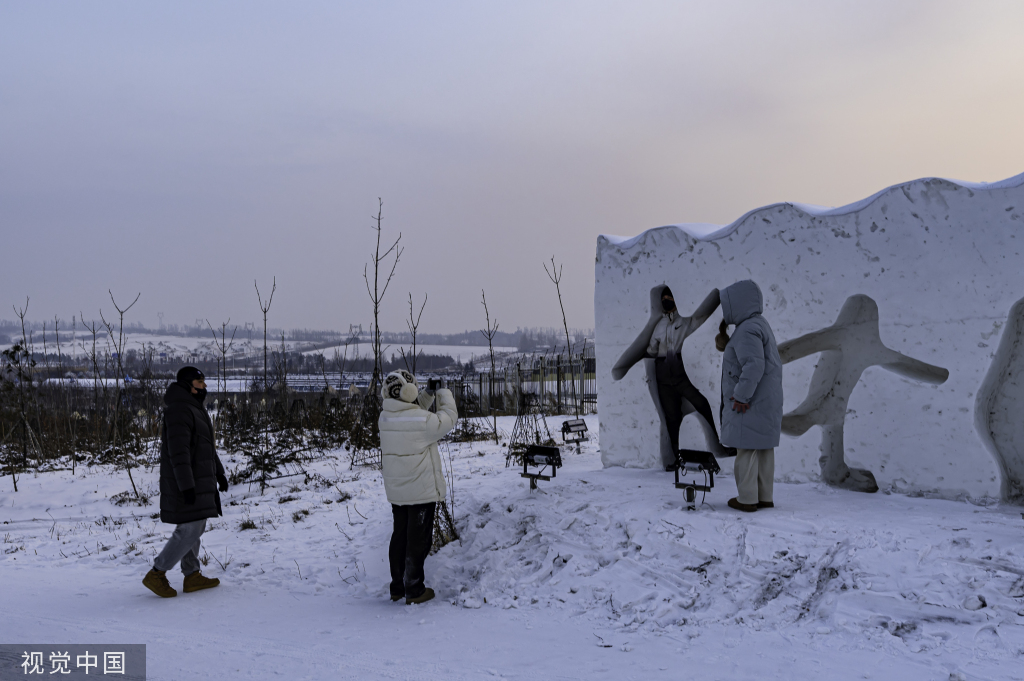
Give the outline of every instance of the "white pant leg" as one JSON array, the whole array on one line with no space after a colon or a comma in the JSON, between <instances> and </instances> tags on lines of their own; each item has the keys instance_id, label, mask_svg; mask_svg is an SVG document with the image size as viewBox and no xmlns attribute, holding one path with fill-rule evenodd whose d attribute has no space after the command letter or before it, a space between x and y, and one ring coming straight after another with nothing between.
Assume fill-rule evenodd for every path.
<instances>
[{"instance_id":1,"label":"white pant leg","mask_svg":"<svg viewBox=\"0 0 1024 681\"><path fill-rule=\"evenodd\" d=\"M774 464L774 449L757 450L758 469L757 472L757 493L759 502L773 502Z\"/></svg>"},{"instance_id":2,"label":"white pant leg","mask_svg":"<svg viewBox=\"0 0 1024 681\"><path fill-rule=\"evenodd\" d=\"M758 450L744 449L738 448L734 466L734 475L737 488L737 499L740 504L756 505L758 501Z\"/></svg>"}]
</instances>

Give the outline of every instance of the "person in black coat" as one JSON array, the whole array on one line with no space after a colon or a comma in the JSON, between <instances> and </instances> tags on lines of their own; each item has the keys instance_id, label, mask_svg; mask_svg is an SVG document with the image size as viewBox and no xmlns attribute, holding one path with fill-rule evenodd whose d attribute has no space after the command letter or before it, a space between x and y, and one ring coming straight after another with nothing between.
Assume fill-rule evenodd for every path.
<instances>
[{"instance_id":1,"label":"person in black coat","mask_svg":"<svg viewBox=\"0 0 1024 681\"><path fill-rule=\"evenodd\" d=\"M168 387L164 400L165 405L161 438L160 491L161 520L177 527L142 582L145 586L161 597L172 597L178 594L167 582L166 571L180 562L184 576L183 591L187 593L218 586L220 580L207 578L201 574L199 558L200 538L205 530L207 519L222 515L220 492L227 492L228 483L223 466L216 453L214 428L203 403L206 396L205 376L198 368L188 366L178 371L175 383Z\"/></svg>"}]
</instances>

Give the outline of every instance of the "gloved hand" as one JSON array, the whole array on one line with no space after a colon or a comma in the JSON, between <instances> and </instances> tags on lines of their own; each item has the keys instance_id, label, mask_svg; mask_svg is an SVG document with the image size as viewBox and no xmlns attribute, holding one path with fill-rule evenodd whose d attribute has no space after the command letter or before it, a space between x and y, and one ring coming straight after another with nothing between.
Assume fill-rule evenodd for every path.
<instances>
[{"instance_id":1,"label":"gloved hand","mask_svg":"<svg viewBox=\"0 0 1024 681\"><path fill-rule=\"evenodd\" d=\"M737 412L743 414L747 412L750 408L750 403L743 403L738 401L733 398L730 398L732 403L732 409Z\"/></svg>"},{"instance_id":2,"label":"gloved hand","mask_svg":"<svg viewBox=\"0 0 1024 681\"><path fill-rule=\"evenodd\" d=\"M437 380L436 389L445 389L448 387L444 378L439 378L435 380Z\"/></svg>"},{"instance_id":3,"label":"gloved hand","mask_svg":"<svg viewBox=\"0 0 1024 681\"><path fill-rule=\"evenodd\" d=\"M217 474L218 487L221 492L225 492L228 490L229 486L227 478L222 474Z\"/></svg>"},{"instance_id":4,"label":"gloved hand","mask_svg":"<svg viewBox=\"0 0 1024 681\"><path fill-rule=\"evenodd\" d=\"M431 391L425 389L421 389L418 394L416 401L421 408L425 410L429 410L434 402L435 398Z\"/></svg>"},{"instance_id":5,"label":"gloved hand","mask_svg":"<svg viewBox=\"0 0 1024 681\"><path fill-rule=\"evenodd\" d=\"M185 490L182 490L182 494L184 498L186 505L194 505L196 501L196 495L195 488L190 488Z\"/></svg>"}]
</instances>

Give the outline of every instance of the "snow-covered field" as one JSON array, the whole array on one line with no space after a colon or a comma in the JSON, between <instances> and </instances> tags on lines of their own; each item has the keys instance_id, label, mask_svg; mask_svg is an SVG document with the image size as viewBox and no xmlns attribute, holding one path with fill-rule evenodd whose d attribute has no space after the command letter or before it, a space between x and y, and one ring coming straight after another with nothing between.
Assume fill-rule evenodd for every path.
<instances>
[{"instance_id":1,"label":"snow-covered field","mask_svg":"<svg viewBox=\"0 0 1024 681\"><path fill-rule=\"evenodd\" d=\"M14 494L8 478L0 480L0 643L146 643L149 678L538 679L1024 679L1024 519L1019 508L896 495L841 492L817 483L776 484L776 509L741 515L724 504L735 493L731 477L723 474L703 507L688 513L669 472L601 467L596 416L587 419L595 439L565 454L566 466L533 493L493 443L452 444L461 540L427 559L427 583L438 591L437 600L418 607L392 603L387 596L390 513L377 472L349 468L340 456L310 467L338 484L319 490L295 478L279 480L266 494L236 486L225 497L225 516L213 522L203 541L209 561L203 572L223 580L218 589L160 600L139 583L172 528L150 517L157 508L115 507L108 497L129 488L126 475L94 469L22 477ZM143 487L156 487L156 470L135 473ZM511 432L512 419L499 419L499 427ZM180 588L181 575L168 573L173 587ZM258 528L239 529L247 518Z\"/></svg>"},{"instance_id":2,"label":"snow-covered field","mask_svg":"<svg viewBox=\"0 0 1024 681\"><path fill-rule=\"evenodd\" d=\"M460 362L467 363L472 360L479 362L490 356L488 346L450 345L417 345L416 354L439 355L447 355ZM384 344L381 349L385 357L391 357L400 358L402 349L411 358L412 350L411 344ZM353 359L358 357L367 358L372 358L372 348L370 344L364 343L358 346L350 345L346 357ZM496 354L505 354L517 352L517 348L501 346L493 348ZM323 352L328 359L333 359L335 349L338 349L339 355L344 353L344 347L329 348ZM314 350L305 354L319 352Z\"/></svg>"},{"instance_id":3,"label":"snow-covered field","mask_svg":"<svg viewBox=\"0 0 1024 681\"><path fill-rule=\"evenodd\" d=\"M142 333L126 333L125 350L152 350L158 359L162 353L177 363L192 357L208 359L221 356L211 335L202 338ZM349 360L373 356L371 344L367 342L345 346L325 346L319 343L289 340L284 343L288 351L306 354L323 354L329 360L333 360L335 351ZM418 344L417 353L450 356L460 362L479 361L489 354L488 346L450 345L426 345ZM84 336L80 330L73 338L71 332L62 330L61 335L60 351L71 358L88 356L92 346L92 335ZM253 334L251 341L247 332L240 332L235 335L234 344L227 357L239 357L262 353L262 332ZM399 357L402 349L411 354L411 344L384 344L383 350L386 357ZM108 339L105 333L97 337L97 348L101 353L108 348ZM47 351L52 353L58 352L51 328L47 336ZM32 339L37 352L43 352L42 332L35 332ZM503 354L517 352L517 347L494 347L495 352ZM271 349L280 349L280 339L268 338ZM0 344L0 351L8 349L11 344ZM229 333L225 342L232 342Z\"/></svg>"}]
</instances>

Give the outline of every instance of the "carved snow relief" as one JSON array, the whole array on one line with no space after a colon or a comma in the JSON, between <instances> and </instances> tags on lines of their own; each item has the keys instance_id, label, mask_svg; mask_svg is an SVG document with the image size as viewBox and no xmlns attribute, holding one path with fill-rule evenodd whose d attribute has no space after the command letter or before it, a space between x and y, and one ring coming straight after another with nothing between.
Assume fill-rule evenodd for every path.
<instances>
[{"instance_id":1,"label":"carved snow relief","mask_svg":"<svg viewBox=\"0 0 1024 681\"><path fill-rule=\"evenodd\" d=\"M673 225L651 229L631 238L599 236L595 269L595 317L602 460L606 465L661 467L662 426L653 391L653 377L635 369L613 378L613 370L651 320L651 289L668 283L683 313L696 309L708 291L747 278L757 281L764 293L765 315L779 340L794 339L783 372L786 432L776 452L777 481L825 480L859 489L870 489L872 476L880 489L957 497L1002 497L1024 503L1022 464L1024 404L1017 375L1024 367L1018 331L1022 323L1019 303L1024 286L1024 174L998 183L970 184L931 178L896 185L849 206L831 209L779 203L754 210L730 225ZM715 419L720 415L721 356L713 347L720 311L687 338L682 356L689 379L711 401ZM685 418L680 431L681 447L704 448L707 444L700 418ZM796 343L808 337L842 338L839 349L814 350L797 360ZM855 322L840 333L848 311ZM817 424L823 439L805 431ZM839 390L828 394L829 376Z\"/></svg>"},{"instance_id":2,"label":"carved snow relief","mask_svg":"<svg viewBox=\"0 0 1024 681\"><path fill-rule=\"evenodd\" d=\"M988 373L978 393L976 409L976 422L978 431L990 449L1000 467L1002 474L1002 496L1005 500L1024 505L1024 299L1020 299L1011 309L997 350Z\"/></svg>"},{"instance_id":3,"label":"carved snow relief","mask_svg":"<svg viewBox=\"0 0 1024 681\"><path fill-rule=\"evenodd\" d=\"M854 295L846 300L835 323L829 327L780 344L778 349L783 365L817 352L821 354L812 376L806 398L795 410L783 416L782 430L786 435L799 436L815 425L822 426L821 456L819 460L822 479L830 485L863 492L876 492L878 488L875 477L870 470L849 467L845 459L843 432L850 396L866 368L879 366L907 378L937 385L945 382L949 376L948 370L913 359L886 347L880 338L878 308L874 300L865 295Z\"/></svg>"},{"instance_id":4,"label":"carved snow relief","mask_svg":"<svg viewBox=\"0 0 1024 681\"><path fill-rule=\"evenodd\" d=\"M660 461L664 464L674 463L676 457L668 430L668 421L662 407L658 389L655 365L655 360L646 354L655 328L664 315L661 304L662 293L667 287L664 283L652 288L650 292L650 315L646 324L640 331L636 338L619 358L612 370L613 380L621 380L636 363L643 362L646 382L660 423L659 453ZM713 424L708 424L700 415L696 414L703 432L706 448L717 455L724 456L726 452L720 443ZM691 319L697 318L700 325L717 305L710 305L710 299L706 299L704 304L689 318L679 317L679 323L688 325ZM681 399L683 420L689 415L697 412L696 408L686 399Z\"/></svg>"}]
</instances>

